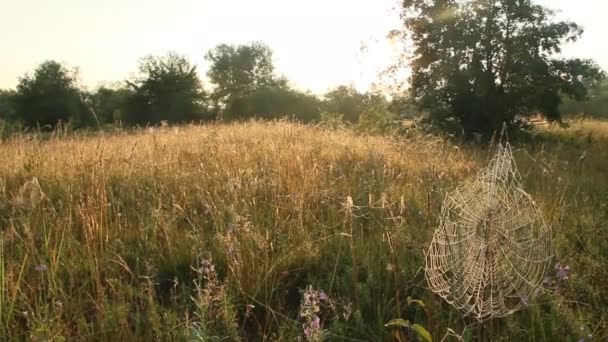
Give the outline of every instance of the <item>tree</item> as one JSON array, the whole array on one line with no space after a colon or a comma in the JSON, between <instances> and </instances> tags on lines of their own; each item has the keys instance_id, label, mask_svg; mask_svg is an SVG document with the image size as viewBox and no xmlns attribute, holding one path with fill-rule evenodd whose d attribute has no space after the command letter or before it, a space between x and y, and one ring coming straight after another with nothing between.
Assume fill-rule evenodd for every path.
<instances>
[{"instance_id":1,"label":"tree","mask_svg":"<svg viewBox=\"0 0 608 342\"><path fill-rule=\"evenodd\" d=\"M14 99L15 107L15 115L25 126L32 127L38 126L42 127L49 126L53 127L60 122L65 122L78 117L85 111L81 98L81 93L77 86L77 72L55 61L44 61L35 71L33 75L25 75L20 79Z\"/></svg>"},{"instance_id":2,"label":"tree","mask_svg":"<svg viewBox=\"0 0 608 342\"><path fill-rule=\"evenodd\" d=\"M583 114L595 117L608 118L608 80L603 81L589 86L589 93L588 98L583 101L578 101L568 98L563 99L563 102L559 110L565 114Z\"/></svg>"},{"instance_id":3,"label":"tree","mask_svg":"<svg viewBox=\"0 0 608 342\"><path fill-rule=\"evenodd\" d=\"M235 118L242 118L257 117L265 119L274 119L284 117L291 117L304 122L309 122L319 120L320 116L319 101L317 97L311 94L304 93L284 87L266 87L255 90L251 94L236 98L230 102L226 109Z\"/></svg>"},{"instance_id":4,"label":"tree","mask_svg":"<svg viewBox=\"0 0 608 342\"><path fill-rule=\"evenodd\" d=\"M283 78L278 77L274 74L273 53L271 49L266 45L258 42L237 46L231 45L221 44L216 47L207 53L205 57L211 64L210 68L207 75L215 87L212 97L217 106L221 106L228 107L231 102L243 97L251 95L256 91L263 88L278 87L283 87L287 86L287 81Z\"/></svg>"},{"instance_id":5,"label":"tree","mask_svg":"<svg viewBox=\"0 0 608 342\"><path fill-rule=\"evenodd\" d=\"M163 56L147 56L140 60L139 67L140 75L131 81L126 81L131 93L125 100L125 111L123 119L130 124L156 124L162 121L173 122L184 122L203 119L205 111L204 104L205 96L195 67L184 57L174 53L169 53Z\"/></svg>"},{"instance_id":6,"label":"tree","mask_svg":"<svg viewBox=\"0 0 608 342\"><path fill-rule=\"evenodd\" d=\"M602 73L592 61L577 59L565 59L557 57L564 43L577 40L583 32L582 28L571 22L553 22L551 11L528 0L402 0L402 16L405 26L405 35L413 48L410 63L412 71L410 82L410 95L422 109L430 113L433 120L443 122L450 118L455 118L469 137L474 131L488 135L499 129L503 122L511 126L517 124L519 118L539 113L551 120L559 120L560 93L582 100L587 94L585 83L601 79Z\"/></svg>"},{"instance_id":7,"label":"tree","mask_svg":"<svg viewBox=\"0 0 608 342\"><path fill-rule=\"evenodd\" d=\"M105 124L115 122L123 119L123 114L128 98L133 95L130 89L123 87L111 87L101 86L95 92L88 94L88 101L101 124Z\"/></svg>"},{"instance_id":8,"label":"tree","mask_svg":"<svg viewBox=\"0 0 608 342\"><path fill-rule=\"evenodd\" d=\"M12 90L0 90L0 120L13 120L15 117L15 107L14 100L15 92Z\"/></svg>"},{"instance_id":9,"label":"tree","mask_svg":"<svg viewBox=\"0 0 608 342\"><path fill-rule=\"evenodd\" d=\"M394 111L392 103L388 101L384 95L380 93L368 92L365 96L364 106L356 126L357 130L371 134L385 134L397 131L399 127L398 120L399 116Z\"/></svg>"},{"instance_id":10,"label":"tree","mask_svg":"<svg viewBox=\"0 0 608 342\"><path fill-rule=\"evenodd\" d=\"M323 104L324 111L332 113L338 113L343 115L344 120L353 123L357 122L366 105L366 95L359 92L352 86L346 86L342 85L332 90L325 94Z\"/></svg>"}]
</instances>

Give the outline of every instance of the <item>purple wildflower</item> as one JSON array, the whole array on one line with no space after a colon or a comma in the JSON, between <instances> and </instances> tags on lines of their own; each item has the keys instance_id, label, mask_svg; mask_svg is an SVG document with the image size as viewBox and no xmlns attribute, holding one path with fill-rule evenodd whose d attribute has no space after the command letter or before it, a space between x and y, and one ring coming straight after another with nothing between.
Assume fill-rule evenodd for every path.
<instances>
[{"instance_id":1,"label":"purple wildflower","mask_svg":"<svg viewBox=\"0 0 608 342\"><path fill-rule=\"evenodd\" d=\"M323 332L320 317L322 301L325 302L329 301L328 296L322 291L317 291L312 288L312 286L308 286L303 294L299 315L304 321L302 325L304 334L307 341L314 342L321 341Z\"/></svg>"},{"instance_id":2,"label":"purple wildflower","mask_svg":"<svg viewBox=\"0 0 608 342\"><path fill-rule=\"evenodd\" d=\"M42 264L35 266L35 270L39 272L44 272L48 270L48 269L47 265L43 264Z\"/></svg>"},{"instance_id":3,"label":"purple wildflower","mask_svg":"<svg viewBox=\"0 0 608 342\"><path fill-rule=\"evenodd\" d=\"M568 280L570 275L570 267L566 265L563 265L559 263L558 262L555 266L556 274L556 278L562 281Z\"/></svg>"},{"instance_id":4,"label":"purple wildflower","mask_svg":"<svg viewBox=\"0 0 608 342\"><path fill-rule=\"evenodd\" d=\"M201 267L200 269L203 274L208 275L214 273L215 273L215 267L211 260L205 259L204 258L201 262Z\"/></svg>"},{"instance_id":5,"label":"purple wildflower","mask_svg":"<svg viewBox=\"0 0 608 342\"><path fill-rule=\"evenodd\" d=\"M310 328L306 327L305 323L303 326L304 328L304 334L307 339L310 339L312 334L312 332Z\"/></svg>"}]
</instances>

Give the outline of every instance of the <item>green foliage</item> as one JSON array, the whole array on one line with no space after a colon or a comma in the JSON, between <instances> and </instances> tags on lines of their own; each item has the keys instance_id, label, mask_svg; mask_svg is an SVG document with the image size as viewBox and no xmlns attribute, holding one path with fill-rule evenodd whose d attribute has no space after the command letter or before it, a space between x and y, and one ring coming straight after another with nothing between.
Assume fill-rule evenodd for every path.
<instances>
[{"instance_id":1,"label":"green foliage","mask_svg":"<svg viewBox=\"0 0 608 342\"><path fill-rule=\"evenodd\" d=\"M323 109L324 111L334 113L339 113L343 115L343 119L351 123L356 123L365 109L366 105L367 95L359 92L352 86L340 86L324 94Z\"/></svg>"},{"instance_id":2,"label":"green foliage","mask_svg":"<svg viewBox=\"0 0 608 342\"><path fill-rule=\"evenodd\" d=\"M431 335L425 327L419 324L413 324L411 328L413 331L417 333L421 340L428 342L432 342L432 338Z\"/></svg>"},{"instance_id":3,"label":"green foliage","mask_svg":"<svg viewBox=\"0 0 608 342\"><path fill-rule=\"evenodd\" d=\"M127 82L131 92L126 98L125 112L121 114L124 121L129 124L157 124L164 120L170 123L195 121L204 118L205 109L204 104L205 96L196 69L186 58L175 53L169 53L163 56L146 56L139 62L139 77ZM124 90L118 97L125 95Z\"/></svg>"},{"instance_id":4,"label":"green foliage","mask_svg":"<svg viewBox=\"0 0 608 342\"><path fill-rule=\"evenodd\" d=\"M128 97L133 96L133 94L130 89L122 87L112 88L103 86L98 88L95 92L89 94L87 100L101 124L108 124L122 119Z\"/></svg>"},{"instance_id":5,"label":"green foliage","mask_svg":"<svg viewBox=\"0 0 608 342\"><path fill-rule=\"evenodd\" d=\"M10 137L14 134L22 131L22 128L19 122L16 121L15 106L14 102L15 92L11 90L0 90L0 140Z\"/></svg>"},{"instance_id":6,"label":"green foliage","mask_svg":"<svg viewBox=\"0 0 608 342\"><path fill-rule=\"evenodd\" d=\"M367 94L366 97L365 106L357 124L356 128L360 131L372 134L387 134L395 132L398 128L398 116L389 110L389 103L384 96L377 94Z\"/></svg>"},{"instance_id":7,"label":"green foliage","mask_svg":"<svg viewBox=\"0 0 608 342\"><path fill-rule=\"evenodd\" d=\"M247 95L233 99L227 104L226 111L230 118L249 118L254 117L266 119L275 119L283 117L291 117L303 122L319 121L320 117L319 105L318 100L314 95L300 92L295 90L284 87L267 87L263 88L259 88Z\"/></svg>"},{"instance_id":8,"label":"green foliage","mask_svg":"<svg viewBox=\"0 0 608 342\"><path fill-rule=\"evenodd\" d=\"M11 90L4 90L0 89L0 120L10 120L15 118L15 106L14 101L15 91Z\"/></svg>"},{"instance_id":9,"label":"green foliage","mask_svg":"<svg viewBox=\"0 0 608 342\"><path fill-rule=\"evenodd\" d=\"M329 112L322 112L320 122L321 126L330 129L334 130L339 129L346 127L346 123L344 119L343 114L339 113Z\"/></svg>"},{"instance_id":10,"label":"green foliage","mask_svg":"<svg viewBox=\"0 0 608 342\"><path fill-rule=\"evenodd\" d=\"M2 118L0 116L0 140L8 138L18 133L19 133L23 132L23 128L20 122L8 119Z\"/></svg>"},{"instance_id":11,"label":"green foliage","mask_svg":"<svg viewBox=\"0 0 608 342\"><path fill-rule=\"evenodd\" d=\"M59 62L53 61L44 61L35 71L33 75L25 75L20 79L14 99L15 107L15 115L26 127L47 126L54 127L60 122L66 123L72 119L83 118L87 115L81 99L81 92L77 86L77 73Z\"/></svg>"},{"instance_id":12,"label":"green foliage","mask_svg":"<svg viewBox=\"0 0 608 342\"><path fill-rule=\"evenodd\" d=\"M592 61L577 59L561 59L557 57L563 43L577 40L582 33L582 28L572 22L553 22L551 11L530 1L512 0L468 0L464 1L444 0L430 2L425 0L404 0L402 4L406 36L413 46L412 58L411 94L422 109L429 112L435 121L443 121L449 118L455 118L468 136L475 132L490 135L504 123L516 125L518 117L540 113L552 121L561 118L558 109L561 100L560 93L582 100L586 94L585 82L602 77L599 69Z\"/></svg>"},{"instance_id":13,"label":"green foliage","mask_svg":"<svg viewBox=\"0 0 608 342\"><path fill-rule=\"evenodd\" d=\"M608 80L604 80L600 82L597 82L589 87L589 91L587 99L582 101L578 101L567 97L563 98L563 102L560 107L560 111L565 114L584 114L593 117L608 118Z\"/></svg>"},{"instance_id":14,"label":"green foliage","mask_svg":"<svg viewBox=\"0 0 608 342\"><path fill-rule=\"evenodd\" d=\"M236 100L251 95L258 90L286 86L288 81L275 75L272 50L265 44L258 42L254 42L249 44L236 46L224 44L219 45L207 53L205 57L211 64L207 75L215 87L211 97L217 107L227 106Z\"/></svg>"},{"instance_id":15,"label":"green foliage","mask_svg":"<svg viewBox=\"0 0 608 342\"><path fill-rule=\"evenodd\" d=\"M397 319L393 319L384 325L387 327L393 329L393 333L397 340L400 341L402 340L402 334L404 330L410 330L415 333L419 340L427 342L432 342L432 337L430 333L423 325L416 323L412 324L409 320L405 320L401 318ZM418 306L424 310L425 308L425 304L423 300L417 299L415 300L408 296L407 301L408 306Z\"/></svg>"}]
</instances>

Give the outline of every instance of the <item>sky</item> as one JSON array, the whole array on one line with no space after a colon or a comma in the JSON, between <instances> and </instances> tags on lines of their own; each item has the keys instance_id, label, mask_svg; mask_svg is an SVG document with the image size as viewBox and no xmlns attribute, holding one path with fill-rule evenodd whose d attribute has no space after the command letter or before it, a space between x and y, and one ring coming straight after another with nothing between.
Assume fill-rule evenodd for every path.
<instances>
[{"instance_id":1,"label":"sky","mask_svg":"<svg viewBox=\"0 0 608 342\"><path fill-rule=\"evenodd\" d=\"M375 79L378 72L392 62L397 51L385 38L389 30L399 28L400 24L395 0L134 0L0 0L0 88L14 88L21 76L32 71L44 60L53 59L78 68L82 85L90 89L129 78L137 69L137 62L141 57L151 54L157 55L172 51L185 55L197 66L203 79L208 66L204 58L206 52L220 43L237 44L263 40L274 50L276 71L290 79L298 89L321 93L340 84L351 84L364 91ZM608 0L538 0L544 4L558 11L558 18L572 20L586 28L584 38L563 50L566 56L592 58L608 71L608 43L604 14L608 12Z\"/></svg>"}]
</instances>

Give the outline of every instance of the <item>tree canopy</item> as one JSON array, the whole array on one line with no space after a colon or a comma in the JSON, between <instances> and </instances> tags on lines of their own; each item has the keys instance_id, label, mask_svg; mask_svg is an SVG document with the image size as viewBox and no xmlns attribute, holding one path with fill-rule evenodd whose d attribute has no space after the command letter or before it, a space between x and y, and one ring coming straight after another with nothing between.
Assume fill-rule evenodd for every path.
<instances>
[{"instance_id":1,"label":"tree canopy","mask_svg":"<svg viewBox=\"0 0 608 342\"><path fill-rule=\"evenodd\" d=\"M77 72L56 61L46 61L38 66L33 75L25 75L20 79L14 99L16 117L29 127L41 126L39 127L49 126L53 127L60 122L67 122L71 119L78 118L83 115L84 109L81 97L81 92L77 86Z\"/></svg>"},{"instance_id":2,"label":"tree canopy","mask_svg":"<svg viewBox=\"0 0 608 342\"><path fill-rule=\"evenodd\" d=\"M130 89L122 86L115 87L101 86L94 91L88 94L87 99L92 109L100 122L104 124L115 122L123 119L124 115L124 109L128 99L135 94Z\"/></svg>"},{"instance_id":3,"label":"tree canopy","mask_svg":"<svg viewBox=\"0 0 608 342\"><path fill-rule=\"evenodd\" d=\"M577 40L584 30L573 22L554 22L552 11L529 0L402 0L402 11L406 38L412 46L410 65L412 70L410 81L410 94L420 107L431 114L432 119L441 122L454 117L468 136L474 132L490 134L504 123L515 125L521 117L540 114L551 120L560 120L559 106L562 94L582 100L587 94L585 84L600 79L603 75L597 66L590 60L560 58L559 54L564 43Z\"/></svg>"},{"instance_id":4,"label":"tree canopy","mask_svg":"<svg viewBox=\"0 0 608 342\"><path fill-rule=\"evenodd\" d=\"M204 111L204 101L205 95L195 67L186 58L175 53L169 53L163 56L148 56L141 59L139 65L139 76L127 83L132 93L126 99L126 111L122 117L127 123L136 124L156 124L162 121L173 122L184 122L202 119Z\"/></svg>"},{"instance_id":5,"label":"tree canopy","mask_svg":"<svg viewBox=\"0 0 608 342\"><path fill-rule=\"evenodd\" d=\"M261 88L282 87L287 86L287 81L283 78L276 76L273 61L273 52L267 45L257 42L238 46L221 44L208 52L205 57L211 64L207 75L215 87L212 96L217 105L229 106L231 101L250 95Z\"/></svg>"},{"instance_id":6,"label":"tree canopy","mask_svg":"<svg viewBox=\"0 0 608 342\"><path fill-rule=\"evenodd\" d=\"M290 117L304 122L317 121L320 117L319 101L317 97L311 94L304 93L285 87L266 87L257 89L248 95L236 98L230 102L226 110L235 118L247 118L256 117L266 119L275 119L283 117Z\"/></svg>"},{"instance_id":7,"label":"tree canopy","mask_svg":"<svg viewBox=\"0 0 608 342\"><path fill-rule=\"evenodd\" d=\"M342 85L335 88L324 95L323 107L326 112L342 114L345 121L353 123L357 122L360 116L364 110L366 105L366 95L361 93L351 86Z\"/></svg>"},{"instance_id":8,"label":"tree canopy","mask_svg":"<svg viewBox=\"0 0 608 342\"><path fill-rule=\"evenodd\" d=\"M14 119L15 113L14 98L15 92L12 90L4 90L0 89L0 119Z\"/></svg>"},{"instance_id":9,"label":"tree canopy","mask_svg":"<svg viewBox=\"0 0 608 342\"><path fill-rule=\"evenodd\" d=\"M589 88L588 96L585 100L581 101L569 98L565 98L559 110L565 114L582 114L595 117L608 118L608 80L602 80L604 81L590 85Z\"/></svg>"}]
</instances>

